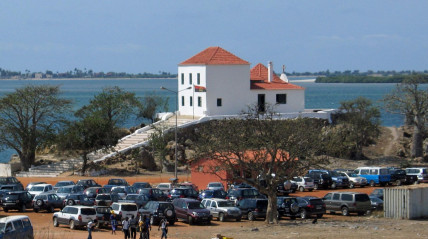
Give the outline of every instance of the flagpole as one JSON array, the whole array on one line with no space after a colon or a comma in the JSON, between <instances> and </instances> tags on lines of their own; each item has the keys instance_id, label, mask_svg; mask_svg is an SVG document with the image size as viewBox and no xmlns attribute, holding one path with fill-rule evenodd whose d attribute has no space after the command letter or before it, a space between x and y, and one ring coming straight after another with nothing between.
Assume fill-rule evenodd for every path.
<instances>
[{"instance_id":1,"label":"flagpole","mask_svg":"<svg viewBox=\"0 0 428 239\"><path fill-rule=\"evenodd\" d=\"M195 99L194 95L195 91L195 86L193 83L193 100L192 104L193 108L193 121L194 119L194 115L195 103Z\"/></svg>"}]
</instances>

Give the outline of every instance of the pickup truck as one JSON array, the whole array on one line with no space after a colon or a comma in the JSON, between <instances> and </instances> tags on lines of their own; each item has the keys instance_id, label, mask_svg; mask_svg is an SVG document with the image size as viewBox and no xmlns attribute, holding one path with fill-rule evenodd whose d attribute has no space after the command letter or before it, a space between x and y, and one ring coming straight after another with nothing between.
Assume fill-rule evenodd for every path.
<instances>
[{"instance_id":1,"label":"pickup truck","mask_svg":"<svg viewBox=\"0 0 428 239\"><path fill-rule=\"evenodd\" d=\"M389 170L391 177L390 184L393 184L397 186L400 186L404 184L412 184L417 183L418 179L416 175L407 175L405 170L392 168Z\"/></svg>"}]
</instances>

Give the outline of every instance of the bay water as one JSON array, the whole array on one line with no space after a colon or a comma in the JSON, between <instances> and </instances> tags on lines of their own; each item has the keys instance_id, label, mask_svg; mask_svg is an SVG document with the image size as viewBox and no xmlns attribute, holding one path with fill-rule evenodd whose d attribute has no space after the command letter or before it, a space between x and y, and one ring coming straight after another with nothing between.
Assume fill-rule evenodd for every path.
<instances>
[{"instance_id":1,"label":"bay water","mask_svg":"<svg viewBox=\"0 0 428 239\"><path fill-rule=\"evenodd\" d=\"M177 79L95 79L84 79L82 80L75 79L71 80L0 80L0 97L13 92L18 88L28 85L59 85L62 92L61 96L65 98L73 101L73 110L76 110L87 104L97 94L101 92L103 88L108 87L117 86L124 90L135 93L137 97L142 97L148 94L155 94L169 98L169 111L175 111L176 96L174 92L159 89L163 86L174 91L177 90ZM291 82L306 88L305 95L305 108L310 109L325 109L338 108L341 102L347 100L351 100L361 96L371 99L375 105L382 107L381 99L395 88L396 84L389 83L379 84L364 83L358 84L328 83L319 83L298 81ZM383 126L401 126L404 118L400 115L390 114L386 112L381 107L381 118ZM0 162L8 162L12 154L15 153L13 149L6 149L0 152ZM134 118L125 123L124 127L129 127L139 125L142 121Z\"/></svg>"}]
</instances>

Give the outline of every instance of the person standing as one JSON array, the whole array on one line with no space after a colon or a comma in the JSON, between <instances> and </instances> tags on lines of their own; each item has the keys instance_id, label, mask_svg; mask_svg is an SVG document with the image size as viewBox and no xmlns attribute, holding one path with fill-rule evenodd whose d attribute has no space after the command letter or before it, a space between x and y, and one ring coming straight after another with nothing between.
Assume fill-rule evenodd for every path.
<instances>
[{"instance_id":1,"label":"person standing","mask_svg":"<svg viewBox=\"0 0 428 239\"><path fill-rule=\"evenodd\" d=\"M158 230L159 232L159 229L162 229L162 234L161 239L163 239L165 236L165 239L167 239L168 228L167 223L168 223L165 217L161 220L161 221L159 225Z\"/></svg>"},{"instance_id":2,"label":"person standing","mask_svg":"<svg viewBox=\"0 0 428 239\"><path fill-rule=\"evenodd\" d=\"M147 235L148 233L148 229L147 225L145 221L146 221L146 216L145 214L142 218L140 217L139 223L139 227L140 235L139 239L148 239Z\"/></svg>"},{"instance_id":3,"label":"person standing","mask_svg":"<svg viewBox=\"0 0 428 239\"><path fill-rule=\"evenodd\" d=\"M129 220L127 216L122 222L122 229L124 234L124 238L126 239L130 239L129 228Z\"/></svg>"},{"instance_id":4,"label":"person standing","mask_svg":"<svg viewBox=\"0 0 428 239\"><path fill-rule=\"evenodd\" d=\"M136 239L137 223L137 219L133 216L135 215L132 215L130 221L129 219L130 233L130 238L132 239Z\"/></svg>"},{"instance_id":5,"label":"person standing","mask_svg":"<svg viewBox=\"0 0 428 239\"><path fill-rule=\"evenodd\" d=\"M117 221L116 218L114 211L113 210L111 211L110 220L112 230L112 234L116 234Z\"/></svg>"},{"instance_id":6,"label":"person standing","mask_svg":"<svg viewBox=\"0 0 428 239\"><path fill-rule=\"evenodd\" d=\"M88 239L92 239L92 233L94 226L95 228L95 223L91 220L90 220L87 225L88 235Z\"/></svg>"},{"instance_id":7,"label":"person standing","mask_svg":"<svg viewBox=\"0 0 428 239\"><path fill-rule=\"evenodd\" d=\"M146 225L147 231L146 235L146 239L150 239L150 234L151 228L150 217L146 217L145 221L144 219Z\"/></svg>"}]
</instances>

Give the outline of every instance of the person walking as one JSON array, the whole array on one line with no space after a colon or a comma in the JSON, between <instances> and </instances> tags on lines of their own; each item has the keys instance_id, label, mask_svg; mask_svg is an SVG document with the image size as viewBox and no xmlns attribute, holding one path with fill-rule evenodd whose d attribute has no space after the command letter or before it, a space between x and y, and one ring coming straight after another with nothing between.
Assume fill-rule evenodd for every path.
<instances>
[{"instance_id":1,"label":"person walking","mask_svg":"<svg viewBox=\"0 0 428 239\"><path fill-rule=\"evenodd\" d=\"M135 215L132 215L130 221L129 219L130 233L130 238L132 239L136 239L137 223L137 219L133 216Z\"/></svg>"},{"instance_id":2,"label":"person walking","mask_svg":"<svg viewBox=\"0 0 428 239\"><path fill-rule=\"evenodd\" d=\"M149 230L146 223L146 218L147 218L145 214L142 218L140 217L139 223L139 227L140 235L139 239L148 239L148 230Z\"/></svg>"},{"instance_id":3,"label":"person walking","mask_svg":"<svg viewBox=\"0 0 428 239\"><path fill-rule=\"evenodd\" d=\"M161 220L161 221L159 225L158 230L159 232L159 229L162 229L162 234L161 239L163 239L165 236L165 239L167 239L168 227L167 223L168 223L165 217Z\"/></svg>"},{"instance_id":4,"label":"person walking","mask_svg":"<svg viewBox=\"0 0 428 239\"><path fill-rule=\"evenodd\" d=\"M129 219L127 216L122 222L122 228L124 235L124 239L130 239L129 228Z\"/></svg>"},{"instance_id":5,"label":"person walking","mask_svg":"<svg viewBox=\"0 0 428 239\"><path fill-rule=\"evenodd\" d=\"M90 220L87 225L88 235L88 239L92 239L92 232L95 226L95 221Z\"/></svg>"},{"instance_id":6,"label":"person walking","mask_svg":"<svg viewBox=\"0 0 428 239\"><path fill-rule=\"evenodd\" d=\"M112 230L112 234L116 234L117 223L116 216L113 210L111 211L110 220Z\"/></svg>"}]
</instances>

